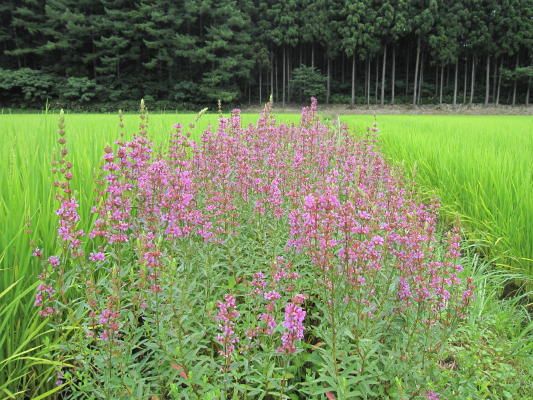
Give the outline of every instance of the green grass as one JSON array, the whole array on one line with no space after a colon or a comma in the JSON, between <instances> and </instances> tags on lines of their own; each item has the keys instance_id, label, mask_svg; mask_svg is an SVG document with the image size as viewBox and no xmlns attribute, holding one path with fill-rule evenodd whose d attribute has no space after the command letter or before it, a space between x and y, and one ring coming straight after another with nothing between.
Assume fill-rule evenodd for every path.
<instances>
[{"instance_id":1,"label":"green grass","mask_svg":"<svg viewBox=\"0 0 533 400\"><path fill-rule=\"evenodd\" d=\"M406 168L424 188L435 191L449 213L459 215L471 239L486 258L501 266L521 272L533 278L533 116L481 116L391 115L377 117L378 125L382 133L383 149L389 158L396 162L403 162ZM354 129L361 131L373 121L370 117L346 116L341 119Z\"/></svg>"},{"instance_id":2,"label":"green grass","mask_svg":"<svg viewBox=\"0 0 533 400\"><path fill-rule=\"evenodd\" d=\"M533 273L533 195L533 117L522 116L411 116L377 116L384 151L394 162L404 162L408 171L416 170L416 179L424 188L435 190L450 213L460 213L471 236L489 259L493 258L498 263L526 274L530 279ZM33 307L34 284L40 268L37 261L31 258L31 248L38 246L45 249L45 255L50 254L55 245L56 219L54 213L53 180L50 169L56 137L57 115L0 115L0 323L2 327L0 339L0 398L10 395L9 388L37 388L40 393L53 387L54 378L50 374L47 346L57 345L45 341L47 328L35 314ZM103 145L112 143L118 137L118 119L116 115L66 114L67 139L74 167L74 186L79 196L81 216L86 225L89 220L89 211L96 189L93 177L98 174ZM162 144L168 137L174 123L179 122L185 126L194 120L195 114L170 115L170 114L149 116L151 138ZM344 116L340 119L359 132L374 121L372 116ZM484 306L497 308L491 315L513 316L514 311L491 306L497 295L492 293ZM199 134L207 125L216 123L216 115L205 115L196 126L195 134ZM127 136L137 130L138 116L125 115ZM296 121L299 115L281 114L277 120ZM255 122L257 115L243 115L244 123ZM507 340L511 340L514 333L506 332Z\"/></svg>"}]
</instances>

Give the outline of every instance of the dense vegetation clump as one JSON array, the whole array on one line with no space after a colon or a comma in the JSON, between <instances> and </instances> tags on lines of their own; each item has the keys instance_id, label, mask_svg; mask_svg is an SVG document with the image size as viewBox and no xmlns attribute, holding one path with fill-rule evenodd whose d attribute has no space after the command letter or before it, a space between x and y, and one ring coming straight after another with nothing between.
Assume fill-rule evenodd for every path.
<instances>
[{"instance_id":1,"label":"dense vegetation clump","mask_svg":"<svg viewBox=\"0 0 533 400\"><path fill-rule=\"evenodd\" d=\"M301 102L299 83L304 76L315 95L326 102L350 104L473 104L529 104L533 49L532 0L466 0L462 1L412 0L363 0L349 1L299 0L277 1L255 0L143 0L135 1L113 0L4 0L0 6L0 107L44 108L47 101L53 106L115 112L119 101L132 112L137 104L128 100L142 98L149 99L161 109L191 108L195 104L213 104L220 98L227 104L262 103L271 93L278 104ZM312 69L302 76L302 66Z\"/></svg>"},{"instance_id":2,"label":"dense vegetation clump","mask_svg":"<svg viewBox=\"0 0 533 400\"><path fill-rule=\"evenodd\" d=\"M68 397L131 398L312 398L322 395L332 398L440 398L456 393L456 388L442 382L441 364L452 336L468 316L474 288L460 261L460 237L457 228L442 233L437 222L439 203L421 203L411 184L385 162L377 146L375 127L362 139L353 138L343 126L328 126L317 119L315 98L303 111L299 125L277 124L268 104L256 124L242 127L238 109L228 118L220 117L217 129L206 129L198 143L190 139L189 129L177 124L166 148L155 148L148 135L147 114L142 110L139 131L129 142L121 135L116 144L105 148L97 202L92 209L94 222L87 233L79 229L80 211L71 183L73 166L69 161L62 115L59 130L59 151L55 166L61 251L49 254L39 248L33 252L43 263L35 304L57 334L69 339L53 350L58 361L57 388Z\"/></svg>"}]
</instances>

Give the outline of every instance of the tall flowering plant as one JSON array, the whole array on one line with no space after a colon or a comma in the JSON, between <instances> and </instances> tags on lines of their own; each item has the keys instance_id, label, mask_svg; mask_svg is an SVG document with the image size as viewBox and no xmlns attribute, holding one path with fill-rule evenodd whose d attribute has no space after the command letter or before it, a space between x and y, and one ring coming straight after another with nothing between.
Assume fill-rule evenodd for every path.
<instances>
[{"instance_id":1,"label":"tall flowering plant","mask_svg":"<svg viewBox=\"0 0 533 400\"><path fill-rule=\"evenodd\" d=\"M448 336L465 316L474 290L460 263L460 237L458 227L447 233L438 225L439 202L422 202L412 184L380 154L376 125L362 138L354 137L344 126L331 127L320 121L315 98L303 111L299 125L277 124L268 103L256 124L243 128L238 109L227 118L221 115L216 129L207 129L197 142L191 139L191 131L176 123L166 149L156 152L148 134L148 116L142 103L139 131L129 139L122 133L114 145L104 148L99 198L92 208L96 219L88 234L79 229L78 204L70 186L72 165L67 159L63 114L59 126L59 158L54 166L57 173L60 252L45 257L43 248L33 252L44 261L35 303L43 317L48 317L57 331L69 331L72 337L60 356L70 359L72 367L59 372L71 391L107 398L141 397L214 398L268 396L319 396L380 398L391 397L393 382L402 382L413 399L429 392L429 381Z\"/></svg>"}]
</instances>

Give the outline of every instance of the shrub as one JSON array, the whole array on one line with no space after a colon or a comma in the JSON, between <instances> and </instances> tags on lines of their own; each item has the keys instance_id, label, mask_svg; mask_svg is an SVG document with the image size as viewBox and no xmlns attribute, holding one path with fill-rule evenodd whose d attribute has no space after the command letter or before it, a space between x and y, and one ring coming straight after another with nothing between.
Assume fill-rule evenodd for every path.
<instances>
[{"instance_id":1,"label":"shrub","mask_svg":"<svg viewBox=\"0 0 533 400\"><path fill-rule=\"evenodd\" d=\"M291 85L300 96L306 98L315 97L319 99L324 99L326 95L326 77L321 74L316 68L302 65L301 66L293 70L291 80Z\"/></svg>"},{"instance_id":2,"label":"shrub","mask_svg":"<svg viewBox=\"0 0 533 400\"><path fill-rule=\"evenodd\" d=\"M0 69L0 90L5 91L4 100L9 100L10 104L23 101L27 104L38 105L55 95L55 87L58 81L55 76L40 71L27 68L23 68L15 70Z\"/></svg>"},{"instance_id":3,"label":"shrub","mask_svg":"<svg viewBox=\"0 0 533 400\"><path fill-rule=\"evenodd\" d=\"M97 89L95 81L92 80L85 77L70 77L66 79L66 84L62 92L62 96L69 100L74 102L85 103L89 102L95 98Z\"/></svg>"},{"instance_id":4,"label":"shrub","mask_svg":"<svg viewBox=\"0 0 533 400\"><path fill-rule=\"evenodd\" d=\"M104 150L99 200L93 207L94 223L91 232L80 231L77 198L70 185L72 165L68 160L63 115L59 127L59 153L53 170L57 175L60 252L46 257L40 248L33 253L44 260L36 300L42 316L47 318L57 332L71 332L57 358L70 367L58 370L58 383L68 383L64 395L106 398L221 398L272 397L385 398L389 397L434 398L439 356L447 348L447 338L460 324L473 293L471 278L461 277L458 229L443 234L437 228L438 202L420 203L411 184L385 162L378 148L375 126L364 139L355 139L345 128L333 129L318 121L315 101L303 110L300 126L276 125L269 103L256 125L242 128L238 109L228 118L220 118L218 129L206 131L198 143L191 140L189 131L177 124L166 150L155 149L147 133L147 116L142 105L139 132L127 141L122 132L115 145Z\"/></svg>"}]
</instances>

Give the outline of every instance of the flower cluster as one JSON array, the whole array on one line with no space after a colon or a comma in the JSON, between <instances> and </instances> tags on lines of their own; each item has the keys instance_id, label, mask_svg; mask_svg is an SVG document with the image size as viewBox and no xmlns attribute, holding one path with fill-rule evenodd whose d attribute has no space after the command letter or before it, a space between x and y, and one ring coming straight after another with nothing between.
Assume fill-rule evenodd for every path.
<instances>
[{"instance_id":1,"label":"flower cluster","mask_svg":"<svg viewBox=\"0 0 533 400\"><path fill-rule=\"evenodd\" d=\"M380 154L375 126L362 139L350 134L346 127L331 128L318 119L316 99L303 109L300 125L276 124L269 102L256 125L243 127L239 110L233 110L229 118L220 117L217 129L207 129L197 142L177 123L165 150L156 149L147 134L147 115L143 107L139 132L128 141L123 134L114 146L105 147L97 200L92 209L95 221L88 235L79 229L78 205L70 186L72 165L66 159L63 116L59 128L60 157L53 167L60 177L57 181L60 252L45 259L43 250L36 248L32 253L44 263L35 303L43 316L55 314L58 301L68 308L66 293L71 282L86 282L84 326L89 327L89 347L105 344L129 348L124 336L138 328L147 334L151 349L166 346L160 332L182 332L181 328L163 326L183 320L176 301L185 260L198 246L225 251L227 242L251 228L271 229L284 242L275 246L275 258L267 268L235 267L236 287L217 304L215 341L227 373L233 360L254 350L297 356L305 335L308 322L327 321L333 371L338 372L336 345L339 331L362 337L371 331L372 323L386 321L396 329L408 332L408 346L415 335L427 335L417 344L431 346L431 329L450 326L463 317L475 291L471 279L465 279L460 261L460 233L458 227L444 235L438 227L439 202L421 203L415 189ZM94 249L87 257L82 257L84 248ZM108 350L109 361L114 353Z\"/></svg>"},{"instance_id":2,"label":"flower cluster","mask_svg":"<svg viewBox=\"0 0 533 400\"><path fill-rule=\"evenodd\" d=\"M104 341L112 340L116 335L119 330L119 313L110 309L106 308L101 313L98 321L101 326L101 332L99 338Z\"/></svg>"},{"instance_id":3,"label":"flower cluster","mask_svg":"<svg viewBox=\"0 0 533 400\"><path fill-rule=\"evenodd\" d=\"M224 296L224 300L217 303L218 312L216 319L219 323L219 334L216 338L218 342L222 347L220 354L224 357L229 359L235 350L235 344L239 342L239 339L235 332L235 324L236 320L239 316L236 305L236 300L234 296L228 294Z\"/></svg>"},{"instance_id":4,"label":"flower cluster","mask_svg":"<svg viewBox=\"0 0 533 400\"><path fill-rule=\"evenodd\" d=\"M54 288L46 284L42 283L38 285L34 306L41 308L39 314L44 317L52 315L55 311L52 305L53 296L55 292Z\"/></svg>"},{"instance_id":5,"label":"flower cluster","mask_svg":"<svg viewBox=\"0 0 533 400\"><path fill-rule=\"evenodd\" d=\"M283 325L286 329L281 338L282 344L278 349L279 352L286 353L293 353L296 351L295 342L304 338L304 327L303 322L307 313L300 307L293 303L288 303L285 308L285 317Z\"/></svg>"}]
</instances>

